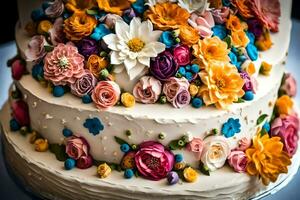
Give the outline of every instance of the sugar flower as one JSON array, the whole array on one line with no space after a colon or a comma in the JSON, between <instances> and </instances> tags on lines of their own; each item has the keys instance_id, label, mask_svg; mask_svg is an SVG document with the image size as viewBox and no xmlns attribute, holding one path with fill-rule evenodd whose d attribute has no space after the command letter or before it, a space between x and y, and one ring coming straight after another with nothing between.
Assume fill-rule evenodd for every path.
<instances>
[{"instance_id":1,"label":"sugar flower","mask_svg":"<svg viewBox=\"0 0 300 200\"><path fill-rule=\"evenodd\" d=\"M57 18L54 23L52 28L49 31L50 39L52 44L55 46L60 43L63 43L65 38L64 30L63 25L64 21L62 17L58 18Z\"/></svg>"},{"instance_id":2,"label":"sugar flower","mask_svg":"<svg viewBox=\"0 0 300 200\"><path fill-rule=\"evenodd\" d=\"M122 20L122 17L118 15L109 13L105 15L99 19L100 21L101 22L105 24L109 29L113 29L115 26L116 21L118 20Z\"/></svg>"},{"instance_id":3,"label":"sugar flower","mask_svg":"<svg viewBox=\"0 0 300 200\"><path fill-rule=\"evenodd\" d=\"M97 78L99 78L101 70L105 69L109 64L109 62L106 57L101 57L97 55L93 54L88 58L86 66L89 71Z\"/></svg>"},{"instance_id":4,"label":"sugar flower","mask_svg":"<svg viewBox=\"0 0 300 200\"><path fill-rule=\"evenodd\" d=\"M175 29L177 29L181 26L179 25L183 25L187 24L188 19L190 15L186 10L180 7L176 4L172 4L172 3L167 2L165 3L157 4L150 9L145 12L146 17L149 18L156 28L162 30Z\"/></svg>"},{"instance_id":5,"label":"sugar flower","mask_svg":"<svg viewBox=\"0 0 300 200\"><path fill-rule=\"evenodd\" d=\"M270 33L267 29L263 29L263 31L262 35L258 38L257 39L255 43L255 44L259 50L264 51L265 51L271 48L272 44L273 44L271 38Z\"/></svg>"},{"instance_id":6,"label":"sugar flower","mask_svg":"<svg viewBox=\"0 0 300 200\"><path fill-rule=\"evenodd\" d=\"M274 32L278 32L279 26L278 28L279 22L279 18L281 14L280 5L280 4L279 0L252 0L254 1L249 1L249 4L251 9L255 16L259 19L261 23L267 27L269 29Z\"/></svg>"},{"instance_id":7,"label":"sugar flower","mask_svg":"<svg viewBox=\"0 0 300 200\"><path fill-rule=\"evenodd\" d=\"M118 102L120 97L121 91L119 87L115 82L111 81L100 81L97 85L93 91L92 96L92 98L97 108L102 109L106 109L113 106Z\"/></svg>"},{"instance_id":8,"label":"sugar flower","mask_svg":"<svg viewBox=\"0 0 300 200\"><path fill-rule=\"evenodd\" d=\"M201 160L205 167L207 167L210 171L214 171L218 169L223 167L227 159L227 158L230 153L230 148L225 138L220 136L213 136L204 140L204 148L202 153Z\"/></svg>"},{"instance_id":9,"label":"sugar flower","mask_svg":"<svg viewBox=\"0 0 300 200\"><path fill-rule=\"evenodd\" d=\"M66 35L66 38L72 41L79 41L86 37L90 35L97 24L97 19L96 21L95 17L85 14L87 13L81 12L75 12L71 17L67 18L64 22L64 31Z\"/></svg>"},{"instance_id":10,"label":"sugar flower","mask_svg":"<svg viewBox=\"0 0 300 200\"><path fill-rule=\"evenodd\" d=\"M216 24L224 24L227 20L228 17L230 13L230 8L228 7L223 7L219 9L213 9L212 12L213 17Z\"/></svg>"},{"instance_id":11,"label":"sugar flower","mask_svg":"<svg viewBox=\"0 0 300 200\"><path fill-rule=\"evenodd\" d=\"M190 13L194 13L195 12L199 14L203 14L203 13L207 8L208 10L209 4L207 0L178 0L178 5L185 9Z\"/></svg>"},{"instance_id":12,"label":"sugar flower","mask_svg":"<svg viewBox=\"0 0 300 200\"><path fill-rule=\"evenodd\" d=\"M251 8L249 8L249 4L247 4L251 1L249 0L231 0L232 5L236 7L238 9L239 13L242 17L247 18L245 19L253 18L254 16L252 12Z\"/></svg>"},{"instance_id":13,"label":"sugar flower","mask_svg":"<svg viewBox=\"0 0 300 200\"><path fill-rule=\"evenodd\" d=\"M189 83L187 79L183 78L178 79L180 78L171 77L165 82L163 88L163 92L166 96L168 101L171 103L173 103L175 100L180 91L188 90L189 88Z\"/></svg>"},{"instance_id":14,"label":"sugar flower","mask_svg":"<svg viewBox=\"0 0 300 200\"><path fill-rule=\"evenodd\" d=\"M29 111L27 103L22 100L18 100L14 102L13 101L11 108L12 106L12 112L13 118L17 121L20 126L28 126L30 123Z\"/></svg>"},{"instance_id":15,"label":"sugar flower","mask_svg":"<svg viewBox=\"0 0 300 200\"><path fill-rule=\"evenodd\" d=\"M248 45L250 41L248 37L247 36L246 31L245 33L242 29L241 31L232 31L231 33L232 41L232 45L237 48L242 47L247 47L247 45Z\"/></svg>"},{"instance_id":16,"label":"sugar flower","mask_svg":"<svg viewBox=\"0 0 300 200\"><path fill-rule=\"evenodd\" d=\"M101 179L107 178L111 173L112 171L111 167L107 164L105 163L101 164L97 167L97 173Z\"/></svg>"},{"instance_id":17,"label":"sugar flower","mask_svg":"<svg viewBox=\"0 0 300 200\"><path fill-rule=\"evenodd\" d=\"M151 22L147 21L141 22L141 18L134 18L128 26L124 21L118 20L115 27L116 31L116 34L110 34L104 37L103 39L108 46L112 50L111 59L111 64L117 65L114 73L119 73L125 70L129 76L130 80L132 80L150 67L150 57L156 57L157 55L165 50L165 46L163 43L157 42L161 34L161 31L153 31L153 27Z\"/></svg>"},{"instance_id":18,"label":"sugar flower","mask_svg":"<svg viewBox=\"0 0 300 200\"><path fill-rule=\"evenodd\" d=\"M280 137L274 137L270 138L268 134L265 135L261 137L258 135L253 137L253 146L246 150L246 154L248 159L248 163L246 169L246 170L249 175L261 177L264 185L268 185L271 182L275 182L280 174L289 172L287 166L291 164L290 156L283 150L284 146L282 142Z\"/></svg>"},{"instance_id":19,"label":"sugar flower","mask_svg":"<svg viewBox=\"0 0 300 200\"><path fill-rule=\"evenodd\" d=\"M226 22L226 27L228 30L235 31L240 31L244 29L244 28L240 20L237 16L231 14Z\"/></svg>"},{"instance_id":20,"label":"sugar flower","mask_svg":"<svg viewBox=\"0 0 300 200\"><path fill-rule=\"evenodd\" d=\"M222 131L221 131L223 135L227 138L233 137L236 133L240 133L241 131L241 125L239 119L236 119L230 118L227 122L223 124L222 129Z\"/></svg>"},{"instance_id":21,"label":"sugar flower","mask_svg":"<svg viewBox=\"0 0 300 200\"><path fill-rule=\"evenodd\" d=\"M200 34L199 36L198 31L189 25L181 25L179 28L179 38L182 44L184 45L191 46L195 44L199 41L200 37Z\"/></svg>"},{"instance_id":22,"label":"sugar flower","mask_svg":"<svg viewBox=\"0 0 300 200\"><path fill-rule=\"evenodd\" d=\"M91 73L87 70L85 70L85 73L72 84L70 85L71 91L71 93L79 97L83 97L82 96L91 94L93 90L97 83L97 79L94 77L92 73Z\"/></svg>"},{"instance_id":23,"label":"sugar flower","mask_svg":"<svg viewBox=\"0 0 300 200\"><path fill-rule=\"evenodd\" d=\"M160 94L161 94L162 86L159 80L155 79L154 77L148 76L143 76L135 86L133 90L133 94L136 99L136 101L146 104L151 104L155 103L158 99Z\"/></svg>"},{"instance_id":24,"label":"sugar flower","mask_svg":"<svg viewBox=\"0 0 300 200\"><path fill-rule=\"evenodd\" d=\"M26 69L26 63L22 60L18 59L16 60L12 63L11 68L12 76L14 80L20 80L22 77L24 73L25 75Z\"/></svg>"},{"instance_id":25,"label":"sugar flower","mask_svg":"<svg viewBox=\"0 0 300 200\"><path fill-rule=\"evenodd\" d=\"M189 104L191 100L191 96L188 89L181 89L181 91L180 89L172 102L172 105L176 108L182 108L188 105L189 105Z\"/></svg>"},{"instance_id":26,"label":"sugar flower","mask_svg":"<svg viewBox=\"0 0 300 200\"><path fill-rule=\"evenodd\" d=\"M87 155L89 156L83 156L78 159L76 163L76 167L80 169L85 169L90 168L93 164L93 159L91 155Z\"/></svg>"},{"instance_id":27,"label":"sugar flower","mask_svg":"<svg viewBox=\"0 0 300 200\"><path fill-rule=\"evenodd\" d=\"M178 45L180 46L176 46L173 50L173 52L174 58L178 65L183 66L190 64L191 60L191 56L190 49L188 46L184 45Z\"/></svg>"},{"instance_id":28,"label":"sugar flower","mask_svg":"<svg viewBox=\"0 0 300 200\"><path fill-rule=\"evenodd\" d=\"M281 114L286 115L290 115L292 112L293 106L294 104L291 98L287 95L282 95L284 96L279 97L276 102L275 104L277 111L277 112L280 116Z\"/></svg>"},{"instance_id":29,"label":"sugar flower","mask_svg":"<svg viewBox=\"0 0 300 200\"><path fill-rule=\"evenodd\" d=\"M200 160L201 158L202 153L204 146L203 140L200 138L193 138L191 142L188 143L186 147L188 151L189 151L193 152L196 158L196 159Z\"/></svg>"},{"instance_id":30,"label":"sugar flower","mask_svg":"<svg viewBox=\"0 0 300 200\"><path fill-rule=\"evenodd\" d=\"M200 89L199 93L203 100L206 105L210 105L215 104L217 108L221 109L222 108L227 108L231 104L237 100L244 95L243 87L244 81L240 76L236 67L230 64L218 64L214 63L206 70L202 70L199 74L203 84Z\"/></svg>"},{"instance_id":31,"label":"sugar flower","mask_svg":"<svg viewBox=\"0 0 300 200\"><path fill-rule=\"evenodd\" d=\"M248 21L247 19L248 29L249 31L254 34L256 38L258 38L262 35L263 31L263 27L259 20L257 19L249 19Z\"/></svg>"},{"instance_id":32,"label":"sugar flower","mask_svg":"<svg viewBox=\"0 0 300 200\"><path fill-rule=\"evenodd\" d=\"M65 5L66 9L72 12L84 12L89 9L90 9L96 5L96 4L95 0L68 0L66 4Z\"/></svg>"},{"instance_id":33,"label":"sugar flower","mask_svg":"<svg viewBox=\"0 0 300 200\"><path fill-rule=\"evenodd\" d=\"M215 25L214 19L212 14L210 11L206 11L201 14L202 15L198 15L195 13L191 14L191 16L188 22L193 28L197 30L199 34L202 38L211 37L213 33L212 29Z\"/></svg>"},{"instance_id":34,"label":"sugar flower","mask_svg":"<svg viewBox=\"0 0 300 200\"><path fill-rule=\"evenodd\" d=\"M247 72L242 71L241 73L240 71L240 75L244 81L244 83L243 90L246 91L254 91L254 83L253 83L251 78Z\"/></svg>"},{"instance_id":35,"label":"sugar flower","mask_svg":"<svg viewBox=\"0 0 300 200\"><path fill-rule=\"evenodd\" d=\"M64 10L64 5L62 0L54 0L53 2L49 2L50 5L49 6L45 11L45 15L50 18L56 18L62 15Z\"/></svg>"},{"instance_id":36,"label":"sugar flower","mask_svg":"<svg viewBox=\"0 0 300 200\"><path fill-rule=\"evenodd\" d=\"M83 126L88 129L89 133L93 134L94 136L99 134L100 132L100 131L104 130L104 127L102 123L99 118L96 117L92 118L86 119L85 124L84 122Z\"/></svg>"},{"instance_id":37,"label":"sugar flower","mask_svg":"<svg viewBox=\"0 0 300 200\"><path fill-rule=\"evenodd\" d=\"M190 167L188 167L183 170L183 174L184 180L190 183L195 182L197 180L198 176L198 174L196 170Z\"/></svg>"},{"instance_id":38,"label":"sugar flower","mask_svg":"<svg viewBox=\"0 0 300 200\"><path fill-rule=\"evenodd\" d=\"M295 79L292 74L288 73L286 74L285 74L283 79L283 83L280 88L280 91L284 94L285 94L291 97L295 97L297 93L297 84Z\"/></svg>"},{"instance_id":39,"label":"sugar flower","mask_svg":"<svg viewBox=\"0 0 300 200\"><path fill-rule=\"evenodd\" d=\"M251 145L251 140L246 137L241 138L238 142L238 147L234 150L240 151L244 151L250 147Z\"/></svg>"},{"instance_id":40,"label":"sugar flower","mask_svg":"<svg viewBox=\"0 0 300 200\"><path fill-rule=\"evenodd\" d=\"M38 62L46 55L46 51L44 47L47 44L46 41L45 37L42 35L38 35L33 37L32 37L28 45L28 49L25 52L26 60L29 61Z\"/></svg>"},{"instance_id":41,"label":"sugar flower","mask_svg":"<svg viewBox=\"0 0 300 200\"><path fill-rule=\"evenodd\" d=\"M228 157L228 162L231 167L237 172L242 173L246 171L247 162L247 158L246 154L242 151L232 151Z\"/></svg>"},{"instance_id":42,"label":"sugar flower","mask_svg":"<svg viewBox=\"0 0 300 200\"><path fill-rule=\"evenodd\" d=\"M281 141L284 145L284 150L290 155L288 156L292 156L295 154L298 147L298 143L299 137L298 133L299 131L299 119L297 115L289 115L287 116L281 116L275 119L273 122L271 126L271 136L273 137L277 136L281 138Z\"/></svg>"},{"instance_id":43,"label":"sugar flower","mask_svg":"<svg viewBox=\"0 0 300 200\"><path fill-rule=\"evenodd\" d=\"M80 53L81 54L87 58L88 58L93 54L97 55L99 52L98 43L94 40L89 38L85 38L83 39L77 44L78 50Z\"/></svg>"},{"instance_id":44,"label":"sugar flower","mask_svg":"<svg viewBox=\"0 0 300 200\"><path fill-rule=\"evenodd\" d=\"M84 57L78 53L77 48L71 44L63 44L61 43L56 46L53 51L47 54L44 60L44 79L51 81L55 85L61 85L72 84L79 78L84 74Z\"/></svg>"},{"instance_id":45,"label":"sugar flower","mask_svg":"<svg viewBox=\"0 0 300 200\"><path fill-rule=\"evenodd\" d=\"M122 15L122 12L127 9L130 8L131 4L132 3L136 1L134 0L113 0L115 1L107 0L97 0L98 6L101 9L99 10L104 10L106 12L115 14L120 15Z\"/></svg>"},{"instance_id":46,"label":"sugar flower","mask_svg":"<svg viewBox=\"0 0 300 200\"><path fill-rule=\"evenodd\" d=\"M72 136L66 139L66 152L69 157L74 159L77 160L81 157L84 156L88 156L90 147L88 143L83 137Z\"/></svg>"}]
</instances>

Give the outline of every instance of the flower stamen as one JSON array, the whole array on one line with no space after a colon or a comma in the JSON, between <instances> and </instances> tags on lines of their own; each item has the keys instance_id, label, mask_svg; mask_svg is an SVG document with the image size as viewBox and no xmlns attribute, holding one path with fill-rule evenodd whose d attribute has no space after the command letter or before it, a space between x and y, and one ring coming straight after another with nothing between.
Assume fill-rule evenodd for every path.
<instances>
[{"instance_id":1,"label":"flower stamen","mask_svg":"<svg viewBox=\"0 0 300 200\"><path fill-rule=\"evenodd\" d=\"M134 39L129 40L127 44L130 50L130 51L135 52L139 52L144 48L145 44L141 39L137 38L132 38Z\"/></svg>"},{"instance_id":2,"label":"flower stamen","mask_svg":"<svg viewBox=\"0 0 300 200\"><path fill-rule=\"evenodd\" d=\"M66 68L69 63L68 58L67 58L64 56L60 58L59 61L59 66L62 68Z\"/></svg>"}]
</instances>

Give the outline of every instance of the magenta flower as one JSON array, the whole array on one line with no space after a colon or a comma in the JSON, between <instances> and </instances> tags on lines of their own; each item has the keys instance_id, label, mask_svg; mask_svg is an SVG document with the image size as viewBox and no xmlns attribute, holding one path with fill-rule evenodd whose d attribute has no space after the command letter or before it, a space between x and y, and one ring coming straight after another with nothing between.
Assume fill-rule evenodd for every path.
<instances>
[{"instance_id":1,"label":"magenta flower","mask_svg":"<svg viewBox=\"0 0 300 200\"><path fill-rule=\"evenodd\" d=\"M69 157L74 159L77 160L82 157L84 156L88 156L89 154L89 150L90 148L88 143L84 138L80 137L73 136L66 139L66 152Z\"/></svg>"},{"instance_id":2,"label":"magenta flower","mask_svg":"<svg viewBox=\"0 0 300 200\"><path fill-rule=\"evenodd\" d=\"M21 126L28 126L30 123L29 111L27 103L22 100L19 100L12 103L12 114L14 118L19 124Z\"/></svg>"},{"instance_id":3,"label":"magenta flower","mask_svg":"<svg viewBox=\"0 0 300 200\"><path fill-rule=\"evenodd\" d=\"M156 181L160 180L166 177L168 173L172 170L174 163L174 157L173 153L168 150L161 144L157 142L152 141L148 141L141 144L140 143L139 149L136 154L135 157L135 161L138 171L144 178Z\"/></svg>"},{"instance_id":4,"label":"magenta flower","mask_svg":"<svg viewBox=\"0 0 300 200\"><path fill-rule=\"evenodd\" d=\"M254 91L254 89L252 81L248 73L243 71L239 73L241 74L240 75L243 80L244 80L244 84L243 89L245 91Z\"/></svg>"},{"instance_id":5,"label":"magenta flower","mask_svg":"<svg viewBox=\"0 0 300 200\"><path fill-rule=\"evenodd\" d=\"M233 151L229 154L228 158L228 162L231 167L237 172L242 173L246 171L247 162L247 158L246 154L242 151Z\"/></svg>"},{"instance_id":6,"label":"magenta flower","mask_svg":"<svg viewBox=\"0 0 300 200\"><path fill-rule=\"evenodd\" d=\"M11 68L12 72L12 76L14 80L20 80L23 75L26 71L26 67L24 62L22 60L19 59L15 60L12 64Z\"/></svg>"},{"instance_id":7,"label":"magenta flower","mask_svg":"<svg viewBox=\"0 0 300 200\"><path fill-rule=\"evenodd\" d=\"M178 65L183 66L188 65L190 63L191 59L191 55L189 47L185 45L182 45L175 47L173 51L174 58Z\"/></svg>"},{"instance_id":8,"label":"magenta flower","mask_svg":"<svg viewBox=\"0 0 300 200\"><path fill-rule=\"evenodd\" d=\"M93 163L93 159L92 156L88 155L86 156L82 156L78 159L76 163L76 167L80 169L86 169L91 167Z\"/></svg>"}]
</instances>

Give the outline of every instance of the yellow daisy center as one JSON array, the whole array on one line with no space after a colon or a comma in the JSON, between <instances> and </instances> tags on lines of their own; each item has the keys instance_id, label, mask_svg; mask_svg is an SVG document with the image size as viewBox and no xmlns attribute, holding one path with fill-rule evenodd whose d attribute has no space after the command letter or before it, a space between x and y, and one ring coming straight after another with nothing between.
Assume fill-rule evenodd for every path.
<instances>
[{"instance_id":1,"label":"yellow daisy center","mask_svg":"<svg viewBox=\"0 0 300 200\"><path fill-rule=\"evenodd\" d=\"M130 50L130 51L135 52L139 52L144 48L145 44L143 41L138 38L134 38L130 40L129 40L127 44Z\"/></svg>"},{"instance_id":2,"label":"yellow daisy center","mask_svg":"<svg viewBox=\"0 0 300 200\"><path fill-rule=\"evenodd\" d=\"M225 86L225 81L221 79L216 81L218 82L216 84L218 88L224 88Z\"/></svg>"},{"instance_id":3,"label":"yellow daisy center","mask_svg":"<svg viewBox=\"0 0 300 200\"><path fill-rule=\"evenodd\" d=\"M59 59L59 64L61 68L66 68L69 63L68 59L64 56L63 57Z\"/></svg>"}]
</instances>

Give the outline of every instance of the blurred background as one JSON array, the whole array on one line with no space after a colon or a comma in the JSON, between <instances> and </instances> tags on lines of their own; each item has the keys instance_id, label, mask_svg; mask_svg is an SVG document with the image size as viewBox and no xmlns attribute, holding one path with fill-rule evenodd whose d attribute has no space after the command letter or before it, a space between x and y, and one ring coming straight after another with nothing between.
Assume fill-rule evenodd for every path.
<instances>
[{"instance_id":1,"label":"blurred background","mask_svg":"<svg viewBox=\"0 0 300 200\"><path fill-rule=\"evenodd\" d=\"M0 44L2 44L12 40L14 40L14 28L16 23L18 19L17 4L17 0L11 0L5 2L5 10L7 10L7 12L2 12L2 10L1 9L0 15L0 19L4 20L1 22L5 21L6 26L1 30L0 35ZM298 0L294 0L293 3L293 12L292 17L296 18L300 20L300 1ZM8 15L7 17L7 13L10 13L9 17ZM27 0L23 0L25 1Z\"/></svg>"}]
</instances>

